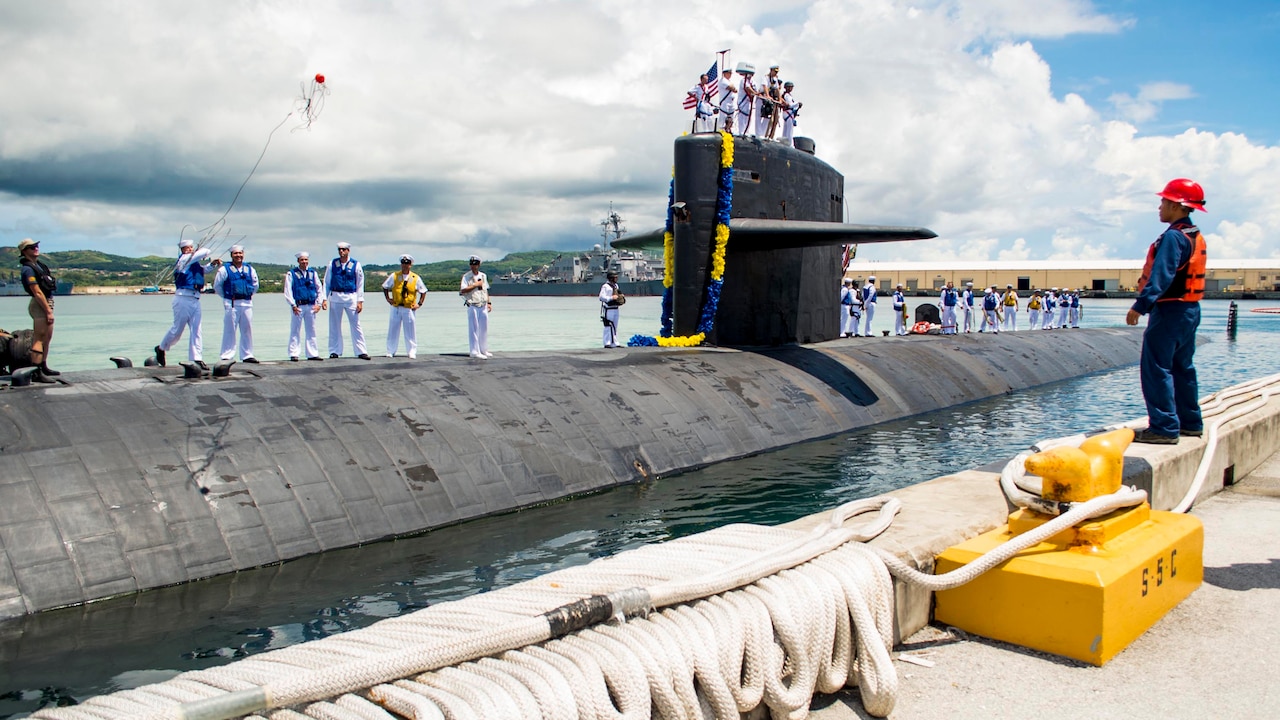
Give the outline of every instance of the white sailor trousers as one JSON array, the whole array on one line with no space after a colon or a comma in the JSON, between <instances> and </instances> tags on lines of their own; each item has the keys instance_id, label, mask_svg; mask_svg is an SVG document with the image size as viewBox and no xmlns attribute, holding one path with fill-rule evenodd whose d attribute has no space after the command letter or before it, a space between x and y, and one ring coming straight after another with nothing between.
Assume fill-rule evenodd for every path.
<instances>
[{"instance_id":1,"label":"white sailor trousers","mask_svg":"<svg viewBox=\"0 0 1280 720\"><path fill-rule=\"evenodd\" d=\"M167 352L181 337L184 331L189 329L189 360L194 361L202 361L202 314L199 296L176 295L172 301L173 325L167 332L159 345L161 349Z\"/></svg>"},{"instance_id":2,"label":"white sailor trousers","mask_svg":"<svg viewBox=\"0 0 1280 720\"><path fill-rule=\"evenodd\" d=\"M290 334L288 348L289 358L299 357L299 352L303 345L302 336L304 330L306 335L305 344L306 358L318 357L318 343L315 330L315 310L320 306L314 305L298 305L298 314L291 314Z\"/></svg>"},{"instance_id":3,"label":"white sailor trousers","mask_svg":"<svg viewBox=\"0 0 1280 720\"><path fill-rule=\"evenodd\" d=\"M394 356L398 349L401 330L404 336L406 350L410 358L415 358L417 353L416 324L416 312L406 307L398 306L391 306L387 342L387 354Z\"/></svg>"},{"instance_id":4,"label":"white sailor trousers","mask_svg":"<svg viewBox=\"0 0 1280 720\"><path fill-rule=\"evenodd\" d=\"M251 299L224 300L224 330L220 356L222 360L230 360L235 358L238 333L239 339L239 353L241 361L254 356L251 324L253 307Z\"/></svg>"},{"instance_id":5,"label":"white sailor trousers","mask_svg":"<svg viewBox=\"0 0 1280 720\"><path fill-rule=\"evenodd\" d=\"M360 315L357 311L357 301L355 293L346 293L334 292L329 295L329 350L331 354L341 355L343 350L343 337L342 322L344 315L347 319L353 342L354 354L358 356L367 353L364 335L360 321Z\"/></svg>"},{"instance_id":6,"label":"white sailor trousers","mask_svg":"<svg viewBox=\"0 0 1280 720\"><path fill-rule=\"evenodd\" d=\"M486 305L467 305L466 309L468 317L469 347L471 355L488 353L488 310Z\"/></svg>"}]
</instances>

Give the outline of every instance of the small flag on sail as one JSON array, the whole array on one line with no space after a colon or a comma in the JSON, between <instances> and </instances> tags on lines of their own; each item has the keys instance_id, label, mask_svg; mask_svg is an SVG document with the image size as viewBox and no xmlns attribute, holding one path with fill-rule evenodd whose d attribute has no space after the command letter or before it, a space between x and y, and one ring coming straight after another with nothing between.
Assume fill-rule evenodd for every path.
<instances>
[{"instance_id":1,"label":"small flag on sail","mask_svg":"<svg viewBox=\"0 0 1280 720\"><path fill-rule=\"evenodd\" d=\"M708 79L707 83L703 86L707 97L712 98L717 94L718 90L719 78L717 70L717 62L714 61L707 74ZM683 108L687 110L692 109L696 106L697 100L693 95L686 94L683 103Z\"/></svg>"}]
</instances>

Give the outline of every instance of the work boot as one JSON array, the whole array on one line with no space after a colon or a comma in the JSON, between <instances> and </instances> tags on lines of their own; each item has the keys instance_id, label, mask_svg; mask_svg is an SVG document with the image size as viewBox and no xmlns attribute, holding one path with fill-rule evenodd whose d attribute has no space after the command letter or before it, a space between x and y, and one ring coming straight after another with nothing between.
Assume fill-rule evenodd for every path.
<instances>
[{"instance_id":1,"label":"work boot","mask_svg":"<svg viewBox=\"0 0 1280 720\"><path fill-rule=\"evenodd\" d=\"M1194 437L1201 437L1203 434L1203 429L1186 429L1184 428L1179 431L1179 436Z\"/></svg>"},{"instance_id":2,"label":"work boot","mask_svg":"<svg viewBox=\"0 0 1280 720\"><path fill-rule=\"evenodd\" d=\"M1150 444L1166 444L1171 445L1178 444L1179 440L1179 436L1169 436L1160 434L1153 431L1149 428L1145 428L1135 432L1134 442Z\"/></svg>"},{"instance_id":3,"label":"work boot","mask_svg":"<svg viewBox=\"0 0 1280 720\"><path fill-rule=\"evenodd\" d=\"M209 371L209 367L204 361L200 360L195 360L194 363L196 365L203 371Z\"/></svg>"},{"instance_id":4,"label":"work boot","mask_svg":"<svg viewBox=\"0 0 1280 720\"><path fill-rule=\"evenodd\" d=\"M30 379L31 377L32 382L48 384L55 384L57 381L43 373L38 366L35 371L31 373Z\"/></svg>"},{"instance_id":5,"label":"work boot","mask_svg":"<svg viewBox=\"0 0 1280 720\"><path fill-rule=\"evenodd\" d=\"M166 352L157 345L154 348L154 355L159 366L164 367L166 366Z\"/></svg>"},{"instance_id":6,"label":"work boot","mask_svg":"<svg viewBox=\"0 0 1280 720\"><path fill-rule=\"evenodd\" d=\"M58 376L61 374L59 371L53 370L48 367L47 362L40 365L40 369L41 373L47 376Z\"/></svg>"}]
</instances>

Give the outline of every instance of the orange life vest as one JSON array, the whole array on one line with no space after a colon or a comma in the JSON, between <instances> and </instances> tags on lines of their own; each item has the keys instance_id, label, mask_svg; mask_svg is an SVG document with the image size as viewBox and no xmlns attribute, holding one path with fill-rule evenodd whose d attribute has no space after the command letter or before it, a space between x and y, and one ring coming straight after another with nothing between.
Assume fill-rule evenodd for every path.
<instances>
[{"instance_id":1,"label":"orange life vest","mask_svg":"<svg viewBox=\"0 0 1280 720\"><path fill-rule=\"evenodd\" d=\"M1190 240L1192 247L1190 258L1178 268L1170 285L1157 301L1162 302L1178 301L1187 302L1199 302L1204 295L1207 260L1207 247L1202 235L1196 226L1192 225L1181 227L1169 226L1181 232ZM1150 277L1157 249L1155 242L1150 247L1137 287L1139 293L1143 290Z\"/></svg>"}]
</instances>

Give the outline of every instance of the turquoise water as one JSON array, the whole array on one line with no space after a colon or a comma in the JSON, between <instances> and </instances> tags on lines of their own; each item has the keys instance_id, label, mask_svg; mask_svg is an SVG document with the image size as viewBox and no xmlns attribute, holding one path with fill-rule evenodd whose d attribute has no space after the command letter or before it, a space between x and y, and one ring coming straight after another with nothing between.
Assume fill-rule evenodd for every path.
<instances>
[{"instance_id":1,"label":"turquoise water","mask_svg":"<svg viewBox=\"0 0 1280 720\"><path fill-rule=\"evenodd\" d=\"M0 717L25 714L43 705L131 687L257 652L352 629L427 605L486 591L651 542L683 536L731 522L781 523L837 504L1010 456L1039 438L1076 432L1143 414L1135 366L931 413L656 481L432 532L419 537L332 553L207 581L0 623ZM78 305L74 296L58 306L67 367L105 367L102 337L119 334L138 361L168 325L168 300L142 297L93 299ZM1273 372L1280 347L1280 318L1246 312L1266 302L1243 302L1238 340L1226 340L1226 302L1206 302L1197 362L1203 393ZM494 350L590 348L600 343L595 301L590 298L501 298L493 319ZM462 308L451 299L423 311L439 323L422 352L460 352L466 349ZM627 303L623 332L652 332L657 326L658 298L636 298ZM1096 327L1120 325L1128 302L1091 301L1083 325ZM76 328L97 328L97 339L76 339ZM260 350L263 357L284 357L283 331L274 355ZM0 302L0 327L9 321L10 306ZM1067 344L1072 331L1052 331Z\"/></svg>"}]
</instances>

